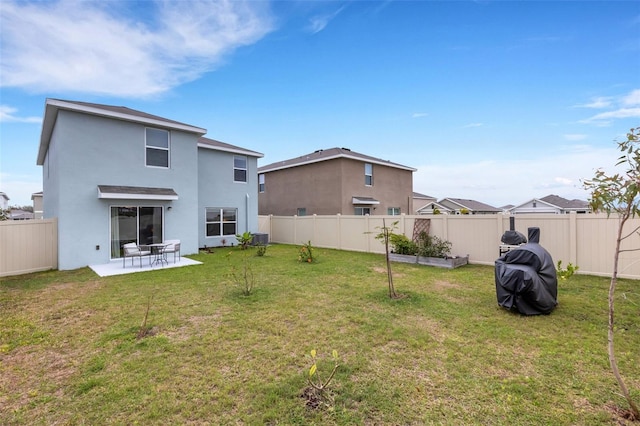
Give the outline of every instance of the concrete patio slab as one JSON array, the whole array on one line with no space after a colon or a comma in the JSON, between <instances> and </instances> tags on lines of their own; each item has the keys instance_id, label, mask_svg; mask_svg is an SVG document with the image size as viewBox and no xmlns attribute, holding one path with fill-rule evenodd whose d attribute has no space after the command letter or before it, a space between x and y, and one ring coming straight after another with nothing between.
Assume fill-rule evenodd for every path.
<instances>
[{"instance_id":1,"label":"concrete patio slab","mask_svg":"<svg viewBox=\"0 0 640 426\"><path fill-rule=\"evenodd\" d=\"M189 266L202 264L203 263L184 257L179 257L174 264L171 258L168 263L149 265L149 262L147 258L142 258L142 267L140 267L139 259L134 259L134 266L131 265L131 259L126 259L126 265L123 269L123 263L122 259L116 259L106 264L94 265L88 265L92 270L101 277L126 274L173 268Z\"/></svg>"}]
</instances>

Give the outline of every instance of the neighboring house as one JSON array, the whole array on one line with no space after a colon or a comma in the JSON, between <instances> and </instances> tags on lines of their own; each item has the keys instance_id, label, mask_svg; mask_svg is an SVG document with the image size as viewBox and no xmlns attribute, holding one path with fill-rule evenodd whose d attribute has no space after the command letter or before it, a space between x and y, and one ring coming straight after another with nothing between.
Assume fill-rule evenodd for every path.
<instances>
[{"instance_id":1,"label":"neighboring house","mask_svg":"<svg viewBox=\"0 0 640 426\"><path fill-rule=\"evenodd\" d=\"M37 219L42 219L43 217L43 192L41 191L42 192L33 193L31 197L31 198L33 205L33 210L34 218Z\"/></svg>"},{"instance_id":2,"label":"neighboring house","mask_svg":"<svg viewBox=\"0 0 640 426\"><path fill-rule=\"evenodd\" d=\"M8 215L9 220L29 220L34 219L34 213L28 211L17 209L12 209L9 213L9 217Z\"/></svg>"},{"instance_id":3,"label":"neighboring house","mask_svg":"<svg viewBox=\"0 0 640 426\"><path fill-rule=\"evenodd\" d=\"M7 210L8 208L8 203L10 199L5 192L0 192L0 209L3 210Z\"/></svg>"},{"instance_id":4,"label":"neighboring house","mask_svg":"<svg viewBox=\"0 0 640 426\"><path fill-rule=\"evenodd\" d=\"M445 207L451 211L451 214L494 214L501 213L502 210L481 202L467 199L451 198L444 198L438 202L441 206Z\"/></svg>"},{"instance_id":5,"label":"neighboring house","mask_svg":"<svg viewBox=\"0 0 640 426\"><path fill-rule=\"evenodd\" d=\"M542 198L535 198L512 208L508 211L512 214L537 213L565 214L570 212L583 213L587 213L591 212L588 202L576 199L572 200L568 200L559 196L551 194Z\"/></svg>"},{"instance_id":6,"label":"neighboring house","mask_svg":"<svg viewBox=\"0 0 640 426\"><path fill-rule=\"evenodd\" d=\"M123 107L50 99L46 100L37 164L43 166L43 218L58 217L58 266L63 270L103 263L122 257L122 245L131 241L141 244L172 239L181 240L181 254L197 254L199 247L221 245L224 238L227 244L235 241L235 234L257 231L257 158L262 157L260 153L202 137L205 129Z\"/></svg>"},{"instance_id":7,"label":"neighboring house","mask_svg":"<svg viewBox=\"0 0 640 426\"><path fill-rule=\"evenodd\" d=\"M436 201L431 201L425 205L420 208L416 210L416 214L420 215L437 214L455 214L455 212L449 208L441 204Z\"/></svg>"},{"instance_id":8,"label":"neighboring house","mask_svg":"<svg viewBox=\"0 0 640 426\"><path fill-rule=\"evenodd\" d=\"M429 204L437 201L438 198L427 195L416 192L413 192L412 195L414 212L416 213L422 208Z\"/></svg>"},{"instance_id":9,"label":"neighboring house","mask_svg":"<svg viewBox=\"0 0 640 426\"><path fill-rule=\"evenodd\" d=\"M335 214L356 215L396 215L413 213L412 202L413 173L417 169L358 153L346 148L320 149L307 155L263 166L258 169L259 189L259 211L261 215L331 215Z\"/></svg>"}]
</instances>

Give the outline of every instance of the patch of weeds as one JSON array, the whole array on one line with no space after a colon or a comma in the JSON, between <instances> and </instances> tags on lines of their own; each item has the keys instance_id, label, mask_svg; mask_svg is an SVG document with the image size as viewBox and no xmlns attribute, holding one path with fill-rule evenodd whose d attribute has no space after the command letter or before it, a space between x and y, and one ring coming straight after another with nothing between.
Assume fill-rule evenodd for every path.
<instances>
[{"instance_id":1,"label":"patch of weeds","mask_svg":"<svg viewBox=\"0 0 640 426\"><path fill-rule=\"evenodd\" d=\"M313 363L309 370L307 380L309 385L302 392L300 396L305 400L305 404L309 409L332 408L334 399L332 392L328 388L339 366L338 361L338 354L336 350L332 350L332 357L334 364L333 368L327 379L323 380L320 376L317 365L317 353L315 349L309 352Z\"/></svg>"},{"instance_id":2,"label":"patch of weeds","mask_svg":"<svg viewBox=\"0 0 640 426\"><path fill-rule=\"evenodd\" d=\"M301 262L312 263L314 260L313 253L314 249L312 246L311 241L308 241L308 242L304 244L299 248L298 255L298 261Z\"/></svg>"}]
</instances>

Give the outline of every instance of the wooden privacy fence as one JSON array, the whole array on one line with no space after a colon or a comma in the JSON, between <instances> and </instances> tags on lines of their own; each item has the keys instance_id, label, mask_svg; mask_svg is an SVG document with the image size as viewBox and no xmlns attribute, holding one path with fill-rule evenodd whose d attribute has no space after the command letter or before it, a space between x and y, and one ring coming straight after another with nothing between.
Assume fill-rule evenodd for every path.
<instances>
[{"instance_id":1,"label":"wooden privacy fence","mask_svg":"<svg viewBox=\"0 0 640 426\"><path fill-rule=\"evenodd\" d=\"M14 221L0 221L0 277L53 269L57 269L58 249L58 234L57 219Z\"/></svg>"},{"instance_id":2,"label":"wooden privacy fence","mask_svg":"<svg viewBox=\"0 0 640 426\"><path fill-rule=\"evenodd\" d=\"M383 225L383 218L388 226L397 221L395 232L413 238L415 220L430 219L429 234L450 241L452 245L452 255L469 256L470 263L492 265L499 256L499 247L503 233L509 229L509 219L512 215L504 214L489 215L443 215L357 216L344 215L304 216L259 216L259 232L268 233L270 241L276 243L299 244L311 241L313 246L346 250L379 253L384 253L383 244L375 238ZM547 249L556 263L560 260L566 266L569 262L580 267L578 273L603 276L610 275L613 269L613 254L618 223L617 216L608 217L604 214L571 214L558 215L552 214L528 214L514 215L516 230L528 237L528 227L540 227L540 244ZM619 275L624 278L640 279L640 251L627 251L620 254ZM621 244L623 249L640 248L640 235L635 233ZM627 222L627 233L640 225L640 217Z\"/></svg>"}]
</instances>

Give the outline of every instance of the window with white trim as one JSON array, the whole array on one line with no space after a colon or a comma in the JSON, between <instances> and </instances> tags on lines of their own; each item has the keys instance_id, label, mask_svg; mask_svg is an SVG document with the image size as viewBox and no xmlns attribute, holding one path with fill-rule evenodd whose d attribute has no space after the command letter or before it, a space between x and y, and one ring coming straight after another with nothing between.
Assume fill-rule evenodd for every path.
<instances>
[{"instance_id":1,"label":"window with white trim","mask_svg":"<svg viewBox=\"0 0 640 426\"><path fill-rule=\"evenodd\" d=\"M368 186L372 186L373 184L373 167L371 163L365 163L365 185Z\"/></svg>"},{"instance_id":2,"label":"window with white trim","mask_svg":"<svg viewBox=\"0 0 640 426\"><path fill-rule=\"evenodd\" d=\"M387 214L390 215L396 216L401 214L401 209L398 207L389 207L388 210Z\"/></svg>"},{"instance_id":3,"label":"window with white trim","mask_svg":"<svg viewBox=\"0 0 640 426\"><path fill-rule=\"evenodd\" d=\"M264 193L265 191L265 175L263 174L259 174L258 178L259 180L259 191L260 193Z\"/></svg>"},{"instance_id":4,"label":"window with white trim","mask_svg":"<svg viewBox=\"0 0 640 426\"><path fill-rule=\"evenodd\" d=\"M205 221L206 237L229 236L235 236L237 233L237 209L231 208L206 208Z\"/></svg>"},{"instance_id":5,"label":"window with white trim","mask_svg":"<svg viewBox=\"0 0 640 426\"><path fill-rule=\"evenodd\" d=\"M155 167L170 168L170 139L169 132L166 130L154 128L145 128L145 147L146 149L145 156L146 166Z\"/></svg>"},{"instance_id":6,"label":"window with white trim","mask_svg":"<svg viewBox=\"0 0 640 426\"><path fill-rule=\"evenodd\" d=\"M235 155L234 158L234 182L247 182L247 157L243 156Z\"/></svg>"},{"instance_id":7,"label":"window with white trim","mask_svg":"<svg viewBox=\"0 0 640 426\"><path fill-rule=\"evenodd\" d=\"M371 213L371 208L369 207L355 207L355 215L370 215Z\"/></svg>"}]
</instances>

